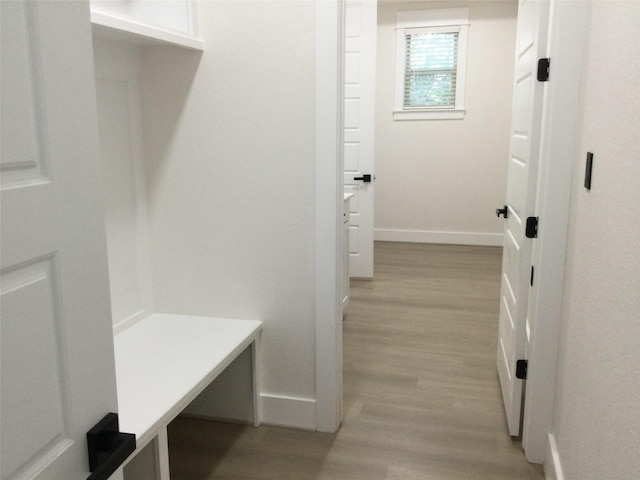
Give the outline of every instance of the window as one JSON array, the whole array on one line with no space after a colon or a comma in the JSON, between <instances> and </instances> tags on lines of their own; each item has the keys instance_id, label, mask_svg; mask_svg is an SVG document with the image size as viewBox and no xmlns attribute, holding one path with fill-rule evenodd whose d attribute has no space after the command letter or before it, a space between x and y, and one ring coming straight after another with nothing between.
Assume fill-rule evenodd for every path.
<instances>
[{"instance_id":1,"label":"window","mask_svg":"<svg viewBox=\"0 0 640 480\"><path fill-rule=\"evenodd\" d=\"M396 85L394 119L399 120L436 119L459 119L464 117L464 94L466 66L466 48L468 28L468 9L464 8L457 9L398 12L396 28Z\"/></svg>"}]
</instances>

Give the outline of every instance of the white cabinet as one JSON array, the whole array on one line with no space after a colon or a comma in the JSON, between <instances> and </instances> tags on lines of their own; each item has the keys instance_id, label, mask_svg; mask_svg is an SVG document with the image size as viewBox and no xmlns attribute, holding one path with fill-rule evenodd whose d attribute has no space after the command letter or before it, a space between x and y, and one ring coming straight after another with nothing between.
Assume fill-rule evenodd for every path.
<instances>
[{"instance_id":1,"label":"white cabinet","mask_svg":"<svg viewBox=\"0 0 640 480\"><path fill-rule=\"evenodd\" d=\"M344 194L343 213L342 236L343 237L342 246L343 251L342 254L342 299L343 311L349 301L349 252L350 254L349 244L350 208L350 200L355 194L350 193L348 194Z\"/></svg>"}]
</instances>

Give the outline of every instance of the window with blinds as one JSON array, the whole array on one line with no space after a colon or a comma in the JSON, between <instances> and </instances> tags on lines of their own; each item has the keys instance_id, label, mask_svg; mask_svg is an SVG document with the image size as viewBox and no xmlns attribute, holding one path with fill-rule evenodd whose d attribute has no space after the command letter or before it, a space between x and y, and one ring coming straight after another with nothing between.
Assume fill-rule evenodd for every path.
<instances>
[{"instance_id":1,"label":"window with blinds","mask_svg":"<svg viewBox=\"0 0 640 480\"><path fill-rule=\"evenodd\" d=\"M404 78L404 93L403 104L404 108L440 107L454 107L456 95L458 32L449 32L447 33L429 33L405 34L406 46Z\"/></svg>"},{"instance_id":2,"label":"window with blinds","mask_svg":"<svg viewBox=\"0 0 640 480\"><path fill-rule=\"evenodd\" d=\"M468 8L454 8L441 10L403 11L397 12L396 33L396 80L394 110L393 114L395 120L450 119L464 119L465 107L464 103L465 89L467 43L469 24Z\"/></svg>"}]
</instances>

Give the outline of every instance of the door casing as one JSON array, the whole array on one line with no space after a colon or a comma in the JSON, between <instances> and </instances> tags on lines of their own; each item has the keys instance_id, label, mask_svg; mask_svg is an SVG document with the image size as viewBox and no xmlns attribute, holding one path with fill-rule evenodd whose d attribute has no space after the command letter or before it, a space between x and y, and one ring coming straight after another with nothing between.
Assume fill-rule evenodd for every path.
<instances>
[{"instance_id":1,"label":"door casing","mask_svg":"<svg viewBox=\"0 0 640 480\"><path fill-rule=\"evenodd\" d=\"M529 365L524 416L523 445L528 461L535 463L544 463L548 449L548 436L551 431L557 362L557 353L571 181L576 132L578 124L577 94L580 83L582 45L586 34L585 21L589 7L587 2L566 2L551 0L548 51L552 61L551 76L543 113L547 129L543 132L538 187L538 213L541 219L539 235L533 257L537 279L530 300L532 328L529 349ZM342 0L316 2L317 71L316 186L322 187L316 197L316 240L320 241L316 258L317 300L316 317L317 371L316 376L317 396L316 400L317 428L322 431L335 431L339 425L339 405L343 395L340 386L342 345L334 326L341 323L339 312L339 291L334 292L328 287L332 279L337 279L341 270L340 245L340 230L343 165L342 152L342 59L339 54L343 35ZM336 268L321 266L320 262L333 259Z\"/></svg>"},{"instance_id":2,"label":"door casing","mask_svg":"<svg viewBox=\"0 0 640 480\"><path fill-rule=\"evenodd\" d=\"M537 194L537 211L540 221L532 259L535 270L534 285L530 293L529 310L531 329L528 355L529 359L522 439L526 457L531 463L542 463L549 458L549 437L552 427L563 290L563 284L572 177L579 120L579 95L582 67L582 52L586 34L588 2L568 2L552 0L550 6L548 56L551 60L551 74L544 102L543 123Z\"/></svg>"}]
</instances>

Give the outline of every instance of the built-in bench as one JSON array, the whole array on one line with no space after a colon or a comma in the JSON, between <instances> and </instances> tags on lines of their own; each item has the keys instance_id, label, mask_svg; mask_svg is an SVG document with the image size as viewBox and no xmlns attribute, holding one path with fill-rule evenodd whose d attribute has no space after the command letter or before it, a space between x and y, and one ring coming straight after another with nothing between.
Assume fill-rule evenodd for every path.
<instances>
[{"instance_id":1,"label":"built-in bench","mask_svg":"<svg viewBox=\"0 0 640 480\"><path fill-rule=\"evenodd\" d=\"M151 442L155 443L155 467L157 479L169 480L167 425L179 414L235 359L250 346L252 350L253 374L253 422L256 427L259 423L257 396L258 356L256 352L263 322L252 320L241 320L168 314L153 314L114 336L115 359L120 431L137 435L137 447L129 460Z\"/></svg>"}]
</instances>

